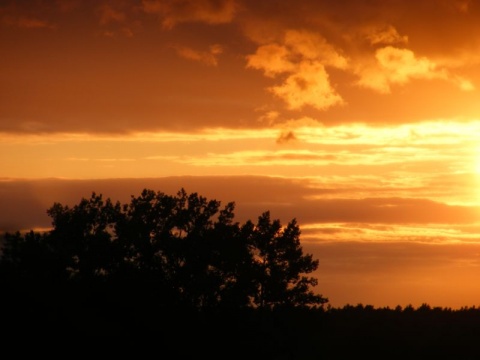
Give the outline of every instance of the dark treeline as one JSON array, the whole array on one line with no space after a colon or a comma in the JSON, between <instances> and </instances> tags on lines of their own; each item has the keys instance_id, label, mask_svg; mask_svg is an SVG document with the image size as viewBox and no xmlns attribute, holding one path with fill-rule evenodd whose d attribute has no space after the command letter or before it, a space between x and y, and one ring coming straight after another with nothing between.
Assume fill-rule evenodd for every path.
<instances>
[{"instance_id":1,"label":"dark treeline","mask_svg":"<svg viewBox=\"0 0 480 360\"><path fill-rule=\"evenodd\" d=\"M222 207L220 202L181 190L174 196L146 189L127 204L115 203L94 193L71 207L56 203L46 211L52 220L52 230L46 232L6 233L3 240L0 268L2 334L40 335L45 333L73 337L118 337L132 341L144 341L152 335L171 351L184 351L195 344L196 354L216 355L219 350L228 348L239 358L256 354L268 359L344 359L362 355L385 359L425 359L430 358L475 359L480 353L477 343L480 338L480 308L431 308L427 303L419 307L376 308L362 304L333 308L328 303L328 299L314 290L317 280L309 275L320 265L310 254L304 254L300 241L301 230L294 218L285 227L266 210L255 222L249 220L242 224L234 220L235 203L231 202ZM186 344L184 349L172 346L178 343Z\"/></svg>"}]
</instances>

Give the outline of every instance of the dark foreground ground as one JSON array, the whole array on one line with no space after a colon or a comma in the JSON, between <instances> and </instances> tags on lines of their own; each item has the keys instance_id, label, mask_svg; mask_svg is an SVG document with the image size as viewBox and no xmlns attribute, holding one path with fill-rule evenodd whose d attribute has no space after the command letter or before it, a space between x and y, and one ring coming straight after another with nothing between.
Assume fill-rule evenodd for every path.
<instances>
[{"instance_id":1,"label":"dark foreground ground","mask_svg":"<svg viewBox=\"0 0 480 360\"><path fill-rule=\"evenodd\" d=\"M117 302L113 299L91 298L87 301L79 297L43 294L39 293L35 298L3 292L1 304L2 318L0 327L4 348L12 339L27 344L33 339L42 341L53 349L63 348L67 352L85 351L91 345L96 344L109 349L109 359L116 353L134 349L137 355L148 350L154 358L169 359L328 359L450 359L455 360L480 359L480 309L468 308L457 310L434 308L425 305L419 308L412 307L389 309L361 305L311 310L259 311L230 311L197 313L183 309L159 308L144 299L130 299L126 302Z\"/></svg>"}]
</instances>

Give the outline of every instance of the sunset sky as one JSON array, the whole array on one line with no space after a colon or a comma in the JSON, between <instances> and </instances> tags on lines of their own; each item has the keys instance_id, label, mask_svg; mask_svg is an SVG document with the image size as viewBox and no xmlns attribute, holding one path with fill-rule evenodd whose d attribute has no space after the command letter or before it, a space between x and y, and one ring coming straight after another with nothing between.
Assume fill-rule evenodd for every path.
<instances>
[{"instance_id":1,"label":"sunset sky","mask_svg":"<svg viewBox=\"0 0 480 360\"><path fill-rule=\"evenodd\" d=\"M0 5L0 231L48 229L51 223L45 211L55 202L72 205L95 192L124 203L145 188L174 195L180 188L226 203L235 200L237 221L255 220L265 209L285 224L295 217L302 229L302 248L319 260L317 292L327 297L332 306L363 303L378 306L428 305L455 308L480 305L480 0L291 0L42 0L1 0Z\"/></svg>"}]
</instances>

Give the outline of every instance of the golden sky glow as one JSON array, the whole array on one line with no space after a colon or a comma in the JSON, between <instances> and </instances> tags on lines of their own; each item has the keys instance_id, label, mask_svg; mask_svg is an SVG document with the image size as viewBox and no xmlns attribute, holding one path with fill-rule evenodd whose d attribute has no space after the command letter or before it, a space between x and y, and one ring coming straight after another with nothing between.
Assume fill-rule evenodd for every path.
<instances>
[{"instance_id":1,"label":"golden sky glow","mask_svg":"<svg viewBox=\"0 0 480 360\"><path fill-rule=\"evenodd\" d=\"M181 188L226 202L236 201L239 220L254 219L265 209L284 222L296 217L302 229L304 249L320 258L318 291L330 299L331 304L360 303L387 306L428 303L434 306L480 305L480 100L480 3L472 0L367 1L139 0L100 1L62 0L5 1L0 2L0 230L43 229L51 225L45 211L55 200L72 204L93 191L125 202L146 187L173 193Z\"/></svg>"}]
</instances>

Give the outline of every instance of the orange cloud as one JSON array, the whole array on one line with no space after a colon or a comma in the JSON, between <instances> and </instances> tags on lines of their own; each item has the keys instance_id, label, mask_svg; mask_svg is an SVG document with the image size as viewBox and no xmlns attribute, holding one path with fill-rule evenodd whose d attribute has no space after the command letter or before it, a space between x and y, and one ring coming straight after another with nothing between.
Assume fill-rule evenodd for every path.
<instances>
[{"instance_id":1,"label":"orange cloud","mask_svg":"<svg viewBox=\"0 0 480 360\"><path fill-rule=\"evenodd\" d=\"M106 25L110 23L115 22L121 23L125 21L126 17L125 13L122 12L115 9L111 6L107 4L105 4L100 7L98 11L101 25Z\"/></svg>"},{"instance_id":2,"label":"orange cloud","mask_svg":"<svg viewBox=\"0 0 480 360\"><path fill-rule=\"evenodd\" d=\"M78 8L81 4L81 0L57 0L55 1L57 6L61 12L66 13L70 12Z\"/></svg>"},{"instance_id":3,"label":"orange cloud","mask_svg":"<svg viewBox=\"0 0 480 360\"><path fill-rule=\"evenodd\" d=\"M223 51L222 45L215 44L210 46L208 51L199 51L183 46L174 46L175 50L176 50L178 55L186 59L200 62L207 65L213 66L217 66L218 62L218 57Z\"/></svg>"},{"instance_id":4,"label":"orange cloud","mask_svg":"<svg viewBox=\"0 0 480 360\"><path fill-rule=\"evenodd\" d=\"M329 81L329 77L323 65L319 63L302 62L296 70L296 72L287 77L282 85L270 87L270 90L276 95L281 98L286 102L289 109L298 110L306 106L311 106L320 110L325 110L333 106L344 104L344 101L331 85Z\"/></svg>"},{"instance_id":5,"label":"orange cloud","mask_svg":"<svg viewBox=\"0 0 480 360\"><path fill-rule=\"evenodd\" d=\"M281 45L275 43L263 45L258 48L255 54L247 56L247 67L256 69L263 70L266 76L273 77L286 72L287 76L282 85L273 86L268 89L287 103L288 109L299 110L308 105L320 110L325 110L333 106L343 104L344 101L331 85L326 67L332 67L342 69L347 68L347 59L340 54L318 34L312 32L295 30L287 30L284 35Z\"/></svg>"},{"instance_id":6,"label":"orange cloud","mask_svg":"<svg viewBox=\"0 0 480 360\"><path fill-rule=\"evenodd\" d=\"M330 44L322 36L317 33L303 30L289 30L285 32L284 44L290 49L294 56L300 56L302 60L308 60L320 63L325 66L330 66L335 68L344 69L347 67L348 60L343 56Z\"/></svg>"},{"instance_id":7,"label":"orange cloud","mask_svg":"<svg viewBox=\"0 0 480 360\"><path fill-rule=\"evenodd\" d=\"M162 18L162 24L164 28L170 29L179 23L190 22L203 22L209 24L218 24L231 22L237 10L237 4L235 0L223 0L219 1L211 0L142 0L143 10L147 13L160 15Z\"/></svg>"},{"instance_id":8,"label":"orange cloud","mask_svg":"<svg viewBox=\"0 0 480 360\"><path fill-rule=\"evenodd\" d=\"M358 84L362 86L376 90L383 93L390 93L392 85L403 85L414 79L428 79L426 80L438 79L453 82L463 90L474 90L473 84L466 79L453 75L444 67L439 67L437 64L426 57L419 57L415 56L414 52L408 49L390 46L386 46L377 50L375 54L376 64L367 68L364 68L357 71L360 77Z\"/></svg>"},{"instance_id":9,"label":"orange cloud","mask_svg":"<svg viewBox=\"0 0 480 360\"><path fill-rule=\"evenodd\" d=\"M117 7L113 7L112 5L106 3L98 7L95 11L96 14L99 19L99 25L104 29L102 33L106 37L114 38L119 35L131 38L137 33L141 27L141 21L137 19L135 20L127 21L129 17L134 13L127 3L124 2L120 3L116 3Z\"/></svg>"},{"instance_id":10,"label":"orange cloud","mask_svg":"<svg viewBox=\"0 0 480 360\"><path fill-rule=\"evenodd\" d=\"M295 64L290 59L290 51L284 46L276 44L267 44L259 47L254 55L247 55L247 66L256 69L263 70L265 75L269 77L273 77L282 73L295 71Z\"/></svg>"},{"instance_id":11,"label":"orange cloud","mask_svg":"<svg viewBox=\"0 0 480 360\"><path fill-rule=\"evenodd\" d=\"M464 13L468 13L472 4L472 0L454 0L453 3L453 5L459 12Z\"/></svg>"},{"instance_id":12,"label":"orange cloud","mask_svg":"<svg viewBox=\"0 0 480 360\"><path fill-rule=\"evenodd\" d=\"M39 19L35 17L27 16L23 16L15 17L7 16L2 19L3 24L20 28L29 29L55 29L56 27L54 24L48 21Z\"/></svg>"},{"instance_id":13,"label":"orange cloud","mask_svg":"<svg viewBox=\"0 0 480 360\"><path fill-rule=\"evenodd\" d=\"M404 44L408 43L408 36L401 36L398 32L396 28L391 25L383 27L379 27L369 28L366 31L366 37L369 41L371 45L385 45L400 44Z\"/></svg>"},{"instance_id":14,"label":"orange cloud","mask_svg":"<svg viewBox=\"0 0 480 360\"><path fill-rule=\"evenodd\" d=\"M295 72L299 65L307 61L345 70L348 61L345 57L338 53L333 46L326 42L324 38L318 34L313 32L296 30L287 30L281 40L282 44L273 43L260 46L257 50L255 54L247 56L247 66L256 69L263 70L267 76L274 76L281 73L288 73Z\"/></svg>"}]
</instances>

